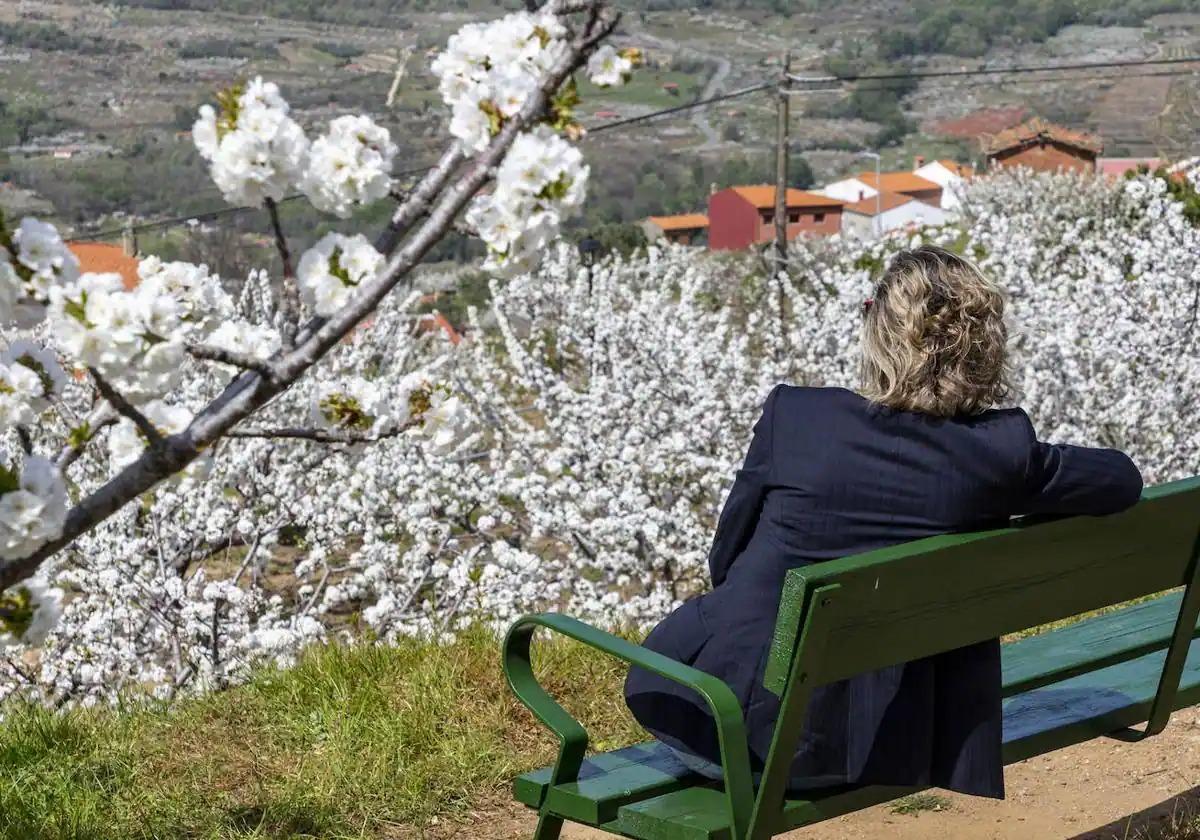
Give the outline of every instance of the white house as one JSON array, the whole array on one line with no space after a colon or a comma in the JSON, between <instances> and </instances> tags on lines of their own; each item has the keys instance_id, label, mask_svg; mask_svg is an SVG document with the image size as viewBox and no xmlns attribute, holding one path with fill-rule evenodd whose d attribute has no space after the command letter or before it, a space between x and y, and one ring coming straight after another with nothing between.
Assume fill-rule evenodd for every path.
<instances>
[{"instance_id":1,"label":"white house","mask_svg":"<svg viewBox=\"0 0 1200 840\"><path fill-rule=\"evenodd\" d=\"M951 216L945 209L920 201L907 195L885 191L876 196L846 205L843 209L842 220L842 232L844 236L867 240L886 232L911 226L944 224Z\"/></svg>"},{"instance_id":2,"label":"white house","mask_svg":"<svg viewBox=\"0 0 1200 840\"><path fill-rule=\"evenodd\" d=\"M876 190L865 181L856 176L836 181L822 187L816 192L839 200L852 203L867 198L874 198Z\"/></svg>"},{"instance_id":3,"label":"white house","mask_svg":"<svg viewBox=\"0 0 1200 840\"><path fill-rule=\"evenodd\" d=\"M859 172L853 176L831 183L820 191L827 196L851 203L874 197L880 189L885 193L894 193L907 196L936 207L942 205L942 186L928 179L921 177L915 172L904 171L882 172L877 179L876 172Z\"/></svg>"},{"instance_id":4,"label":"white house","mask_svg":"<svg viewBox=\"0 0 1200 840\"><path fill-rule=\"evenodd\" d=\"M941 206L950 211L956 210L960 203L957 191L963 182L974 175L974 170L970 166L946 159L936 160L925 163L919 157L915 160L914 174L920 177L937 184L943 188Z\"/></svg>"}]
</instances>

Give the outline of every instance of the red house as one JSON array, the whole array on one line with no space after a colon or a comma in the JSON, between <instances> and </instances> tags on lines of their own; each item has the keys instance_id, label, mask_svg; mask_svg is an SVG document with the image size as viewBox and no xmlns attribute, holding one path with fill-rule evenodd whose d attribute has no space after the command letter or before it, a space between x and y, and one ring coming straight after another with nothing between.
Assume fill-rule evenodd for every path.
<instances>
[{"instance_id":1,"label":"red house","mask_svg":"<svg viewBox=\"0 0 1200 840\"><path fill-rule=\"evenodd\" d=\"M1103 150L1103 144L1099 137L1083 132L1075 131L1035 118L1023 124L992 135L984 135L981 139L982 148L992 167L1015 167L1022 166L1041 171L1071 170L1081 172L1095 172L1097 159Z\"/></svg>"},{"instance_id":2,"label":"red house","mask_svg":"<svg viewBox=\"0 0 1200 840\"><path fill-rule=\"evenodd\" d=\"M775 241L775 187L768 185L731 187L712 194L709 199L709 248L715 250L733 250L749 248L753 245ZM801 235L815 236L832 235L840 232L844 202L827 196L795 189L787 189L786 201L788 217L786 231L789 242Z\"/></svg>"}]
</instances>

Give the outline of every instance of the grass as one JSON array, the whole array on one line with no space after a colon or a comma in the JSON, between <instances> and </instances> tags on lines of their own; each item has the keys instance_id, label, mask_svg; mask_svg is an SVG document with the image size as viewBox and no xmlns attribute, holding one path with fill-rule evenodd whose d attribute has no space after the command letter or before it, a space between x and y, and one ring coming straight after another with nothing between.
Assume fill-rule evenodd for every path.
<instances>
[{"instance_id":1,"label":"grass","mask_svg":"<svg viewBox=\"0 0 1200 840\"><path fill-rule=\"evenodd\" d=\"M1194 800L1186 801L1181 799L1176 802L1170 813L1163 818L1139 829L1133 829L1131 824L1120 838L1114 836L1114 840L1200 840L1200 813Z\"/></svg>"},{"instance_id":2,"label":"grass","mask_svg":"<svg viewBox=\"0 0 1200 840\"><path fill-rule=\"evenodd\" d=\"M497 639L485 631L471 631L446 647L410 640L396 647L330 646L313 649L292 671L264 671L243 687L163 707L54 713L30 706L9 711L0 728L0 838L375 838L407 836L436 818L451 819L490 795L495 798L517 773L552 761L554 741L512 698L499 671ZM640 738L620 699L622 666L568 642L542 643L536 665L546 685L594 733L593 748L608 750Z\"/></svg>"},{"instance_id":3,"label":"grass","mask_svg":"<svg viewBox=\"0 0 1200 840\"><path fill-rule=\"evenodd\" d=\"M949 799L936 793L922 792L898 799L889 806L892 814L914 816L923 812L939 812L951 809L951 803Z\"/></svg>"}]
</instances>

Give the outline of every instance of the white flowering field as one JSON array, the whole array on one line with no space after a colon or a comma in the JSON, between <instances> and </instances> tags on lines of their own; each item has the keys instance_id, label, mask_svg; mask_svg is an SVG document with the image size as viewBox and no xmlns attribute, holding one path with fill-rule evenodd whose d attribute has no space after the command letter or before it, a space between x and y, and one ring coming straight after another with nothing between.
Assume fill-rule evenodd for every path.
<instances>
[{"instance_id":1,"label":"white flowering field","mask_svg":"<svg viewBox=\"0 0 1200 840\"><path fill-rule=\"evenodd\" d=\"M860 306L889 253L913 242L907 233L870 246L834 238L795 245L786 276L771 277L756 258L672 248L586 268L557 237L562 221L584 201L588 170L574 142L572 71L582 68L597 84L619 84L637 59L600 44L615 23L598 3L558 2L545 11L465 28L435 60L454 138L443 158L411 193L398 195L392 176L395 148L386 131L365 117L341 117L311 141L274 85L259 80L224 93L195 125L196 144L229 202L274 204L294 189L335 218L380 199L398 203L389 231L374 241L357 232L329 234L294 263L278 229L284 277L216 278L203 266L143 259L140 285L128 291L115 276L80 274L55 230L31 218L0 229L0 583L0 697L85 705L149 693L163 698L228 685L263 663L289 664L303 646L332 638L391 640L404 635L446 635L478 621L501 627L522 612L556 607L601 623L645 626L704 585L704 559L715 519L764 395L775 382L854 386ZM1155 177L1121 181L1008 172L970 185L961 222L915 235L970 254L1009 291L1020 396L1045 438L1125 447L1152 483L1200 472L1200 237ZM399 289L420 256L456 224L486 241L493 299L458 346L416 330L415 299Z\"/></svg>"}]
</instances>

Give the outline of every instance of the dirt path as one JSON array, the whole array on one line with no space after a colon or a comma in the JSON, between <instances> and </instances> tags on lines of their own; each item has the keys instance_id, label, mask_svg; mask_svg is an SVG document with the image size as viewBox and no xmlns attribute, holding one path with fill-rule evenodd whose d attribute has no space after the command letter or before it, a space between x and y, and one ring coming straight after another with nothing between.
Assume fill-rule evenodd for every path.
<instances>
[{"instance_id":1,"label":"dirt path","mask_svg":"<svg viewBox=\"0 0 1200 840\"><path fill-rule=\"evenodd\" d=\"M651 34L644 30L631 30L640 42L680 55L716 62L716 67L697 99L707 99L718 95L723 92L724 85L732 69L732 63L724 57L691 47L674 40ZM707 108L697 108L691 115L692 122L704 137L703 143L698 147L697 151L705 151L722 145L722 141L718 133L709 120Z\"/></svg>"},{"instance_id":2,"label":"dirt path","mask_svg":"<svg viewBox=\"0 0 1200 840\"><path fill-rule=\"evenodd\" d=\"M1007 800L996 801L936 792L947 804L944 810L902 814L894 813L894 805L883 805L782 836L791 840L856 840L870 838L916 840L1135 840L1144 827L1164 821L1176 810L1200 808L1200 708L1178 712L1163 735L1136 745L1105 738L1016 764L1006 769ZM531 838L534 822L527 814L511 813L489 822L489 833L465 828L460 836L504 840ZM563 840L598 840L611 835L572 825L563 832Z\"/></svg>"}]
</instances>

